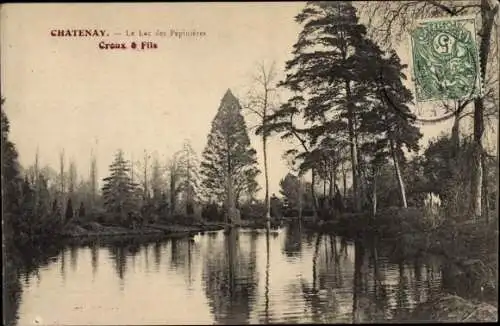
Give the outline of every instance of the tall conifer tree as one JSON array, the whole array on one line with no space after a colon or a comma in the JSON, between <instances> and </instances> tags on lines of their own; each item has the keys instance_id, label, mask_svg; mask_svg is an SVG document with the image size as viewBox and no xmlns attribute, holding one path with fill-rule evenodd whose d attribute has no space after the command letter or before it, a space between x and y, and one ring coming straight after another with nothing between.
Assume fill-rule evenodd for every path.
<instances>
[{"instance_id":1,"label":"tall conifer tree","mask_svg":"<svg viewBox=\"0 0 500 326\"><path fill-rule=\"evenodd\" d=\"M213 121L207 144L202 155L203 159L201 166L202 185L207 199L225 203L228 217L232 218L234 208L237 204L238 192L256 192L256 183L255 178L259 172L257 167L256 152L251 146L246 126L238 99L228 90L224 95L217 113Z\"/></svg>"}]
</instances>

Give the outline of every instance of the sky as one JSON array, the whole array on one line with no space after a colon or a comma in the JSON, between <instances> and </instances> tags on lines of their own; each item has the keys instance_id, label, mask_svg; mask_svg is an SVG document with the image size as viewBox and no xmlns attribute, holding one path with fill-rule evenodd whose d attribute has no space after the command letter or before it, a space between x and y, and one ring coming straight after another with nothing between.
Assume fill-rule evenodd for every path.
<instances>
[{"instance_id":1,"label":"sky","mask_svg":"<svg viewBox=\"0 0 500 326\"><path fill-rule=\"evenodd\" d=\"M206 143L212 120L227 88L242 100L252 83L251 77L259 62L276 62L279 78L283 77L284 62L291 58L291 50L301 29L293 17L305 6L302 2L265 3L235 3L63 4L3 4L1 11L1 74L2 96L6 98L5 109L11 124L11 140L16 144L22 165L27 166L33 163L37 147L41 164L58 168L60 151L64 149L66 159L75 160L79 175L88 178L91 149L96 153L99 179L105 177L117 149L123 149L128 158L140 159L145 151L157 153L163 162L180 148L185 139L190 140L195 151L200 155ZM275 137L270 140L269 151L270 192L279 194L279 180L287 174L288 168L281 155L290 145ZM55 29L102 29L111 36L102 38L80 37L54 37L49 33ZM158 48L145 50L98 49L101 40L112 42L152 41ZM204 36L162 37L153 35L159 30L170 36L171 30L204 33ZM425 140L438 135L442 129L441 125L423 128ZM260 139L252 135L252 144L258 153L259 165L263 167ZM408 61L407 47L400 45L399 52L403 62ZM132 32L152 32L152 36L125 36ZM263 172L257 180L264 187ZM247 125L253 125L253 119L248 117Z\"/></svg>"}]
</instances>

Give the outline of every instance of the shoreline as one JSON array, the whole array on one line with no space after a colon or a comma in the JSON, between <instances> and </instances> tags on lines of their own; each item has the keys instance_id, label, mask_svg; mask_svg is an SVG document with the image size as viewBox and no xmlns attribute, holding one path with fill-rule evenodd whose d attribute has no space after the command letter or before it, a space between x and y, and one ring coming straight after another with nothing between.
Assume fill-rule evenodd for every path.
<instances>
[{"instance_id":1,"label":"shoreline","mask_svg":"<svg viewBox=\"0 0 500 326\"><path fill-rule=\"evenodd\" d=\"M498 258L492 258L495 253L491 249L491 238L496 231L492 230L488 224L482 225L461 224L443 225L436 228L430 228L420 223L411 216L408 218L400 212L389 219L371 219L365 214L347 214L337 220L323 221L307 218L302 221L304 228L310 231L337 235L353 241L368 241L368 245L374 240L385 243L394 249L393 253L397 259L408 259L409 257L432 256L436 257L446 264L457 269L461 279L468 282L473 280L477 286L469 295L454 293L469 301L478 300L485 303L496 305L498 301L498 279L494 272L498 264ZM481 249L476 248L470 244L472 240L484 243L488 242L488 246ZM496 242L498 246L498 233L496 233ZM488 237L484 231L488 232Z\"/></svg>"},{"instance_id":2,"label":"shoreline","mask_svg":"<svg viewBox=\"0 0 500 326\"><path fill-rule=\"evenodd\" d=\"M125 237L159 235L167 235L188 234L212 231L224 230L227 228L242 228L261 229L266 228L266 221L243 220L239 223L232 225L222 222L208 222L202 221L189 225L178 223L169 223L161 222L143 225L135 228L131 228L120 226L103 225L95 222L85 223L87 222L70 222L60 234L61 237L67 239L76 238L99 237ZM275 219L271 220L271 228L279 228L285 224Z\"/></svg>"},{"instance_id":3,"label":"shoreline","mask_svg":"<svg viewBox=\"0 0 500 326\"><path fill-rule=\"evenodd\" d=\"M59 245L80 246L85 246L97 244L111 245L129 241L136 244L186 237L200 233L225 230L226 225L222 223L205 223L201 222L190 226L178 224L151 224L134 229L104 226L101 231L94 231L88 230L84 233L78 233L70 234L71 229L67 228L65 235ZM496 306L486 300L474 300L460 295L443 293L437 298L433 298L416 306L409 314L401 318L385 320L386 323L403 323L419 321L424 322L435 322L440 321L451 322L470 321L489 322L496 321L497 313ZM354 238L342 234L341 228L335 223L327 223L323 224L305 220L303 224L305 228L317 232L335 233L340 236L352 239ZM243 221L235 228L252 229L262 229L260 221ZM357 230L352 230L356 237L364 238L372 230L369 225L358 225ZM393 240L399 243L406 240L397 236ZM411 242L413 249L418 249L419 244ZM427 252L432 254L431 249L427 248ZM361 229L365 230L361 233L357 233Z\"/></svg>"},{"instance_id":4,"label":"shoreline","mask_svg":"<svg viewBox=\"0 0 500 326\"><path fill-rule=\"evenodd\" d=\"M199 233L223 230L224 226L220 224L213 223L188 226L179 224L159 224L151 224L135 228L128 228L116 226L107 226L99 225L93 229L88 229L77 225L73 225L64 230L60 236L63 242L77 242L89 240L117 240L150 239L175 238L188 236L192 236Z\"/></svg>"}]
</instances>

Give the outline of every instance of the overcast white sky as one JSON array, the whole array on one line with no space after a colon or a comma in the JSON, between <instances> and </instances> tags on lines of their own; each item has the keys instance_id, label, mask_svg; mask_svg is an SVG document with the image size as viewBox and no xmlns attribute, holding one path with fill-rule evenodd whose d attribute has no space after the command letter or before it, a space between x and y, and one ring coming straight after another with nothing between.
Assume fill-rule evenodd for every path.
<instances>
[{"instance_id":1,"label":"overcast white sky","mask_svg":"<svg viewBox=\"0 0 500 326\"><path fill-rule=\"evenodd\" d=\"M293 17L305 6L302 2L281 3L224 3L112 4L7 4L1 8L1 36L2 96L6 97L6 111L11 122L11 138L18 148L21 164L26 166L32 163L38 145L41 163L57 168L59 151L64 149L67 157L76 160L80 176L88 177L90 151L93 146L98 156L99 178L106 176L115 151L121 147L129 157L140 158L144 150L157 152L164 160L180 148L184 138L190 139L196 152L200 154L205 145L211 122L228 87L238 96L243 96L257 62L275 60L281 75L285 61L291 57L291 51L301 27L295 23ZM97 45L101 39L83 38L55 38L50 36L50 29L78 29L93 28L104 29L112 35L107 40L128 41L143 39L112 36L116 32L135 31L170 31L170 29L205 32L207 36L200 38L186 37L182 39L154 37L143 38L158 43L158 49L147 51L117 50L113 51L100 50ZM277 137L271 140L270 156L271 193L279 193L279 181L287 172L286 164L280 159L283 152L288 146ZM440 133L441 125L423 129L427 139ZM261 162L261 146L258 138L253 137L252 141ZM406 48L399 49L403 61L408 57ZM263 174L258 180L263 187Z\"/></svg>"}]
</instances>

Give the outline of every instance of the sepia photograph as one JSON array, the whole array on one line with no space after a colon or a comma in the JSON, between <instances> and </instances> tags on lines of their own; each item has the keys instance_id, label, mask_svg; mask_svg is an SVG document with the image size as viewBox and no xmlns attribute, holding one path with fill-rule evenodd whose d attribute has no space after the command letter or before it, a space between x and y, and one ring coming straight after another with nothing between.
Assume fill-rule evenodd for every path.
<instances>
[{"instance_id":1,"label":"sepia photograph","mask_svg":"<svg viewBox=\"0 0 500 326\"><path fill-rule=\"evenodd\" d=\"M3 325L153 325L395 323L498 322L499 81L500 2L493 0L405 0L399 1L41 3L4 3L0 5L1 189L2 207L2 307Z\"/></svg>"}]
</instances>

